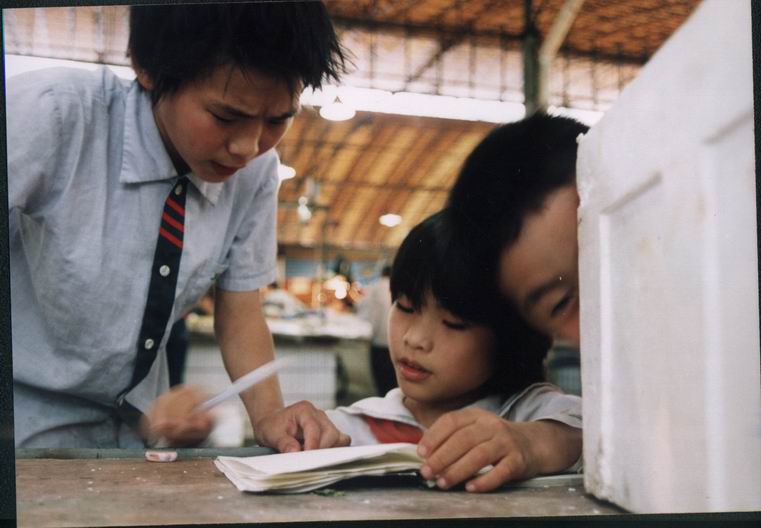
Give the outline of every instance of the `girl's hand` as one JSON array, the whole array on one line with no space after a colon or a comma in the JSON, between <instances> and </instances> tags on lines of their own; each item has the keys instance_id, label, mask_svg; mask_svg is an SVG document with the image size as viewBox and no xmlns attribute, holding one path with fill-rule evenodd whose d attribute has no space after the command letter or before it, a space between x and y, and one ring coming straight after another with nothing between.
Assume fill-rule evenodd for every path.
<instances>
[{"instance_id":1,"label":"girl's hand","mask_svg":"<svg viewBox=\"0 0 761 528\"><path fill-rule=\"evenodd\" d=\"M172 388L168 393L163 394L156 399L147 414L143 417L141 426L145 437L150 440L164 439L173 447L184 447L196 445L204 441L211 432L213 425L213 418L209 412L193 413L194 408L205 399L205 394L196 387L180 385Z\"/></svg>"},{"instance_id":2,"label":"girl's hand","mask_svg":"<svg viewBox=\"0 0 761 528\"><path fill-rule=\"evenodd\" d=\"M510 422L491 412L476 408L469 408L444 414L426 432L418 445L418 452L426 461L420 472L425 479L435 479L440 488L447 489L474 476L483 468L489 465L494 466L489 471L466 482L466 491L477 492L490 491L509 481L526 479L537 475L558 472L570 467L581 455L581 430L550 420L530 422Z\"/></svg>"},{"instance_id":3,"label":"girl's hand","mask_svg":"<svg viewBox=\"0 0 761 528\"><path fill-rule=\"evenodd\" d=\"M486 473L466 483L466 491L480 492L493 490L508 481L528 478L536 474L536 467L529 439L522 433L518 424L509 422L491 412L476 408L469 408L444 414L426 432L418 445L418 452L426 461L420 472L425 479L435 479L438 487L447 489L471 477L490 464L495 466Z\"/></svg>"}]
</instances>

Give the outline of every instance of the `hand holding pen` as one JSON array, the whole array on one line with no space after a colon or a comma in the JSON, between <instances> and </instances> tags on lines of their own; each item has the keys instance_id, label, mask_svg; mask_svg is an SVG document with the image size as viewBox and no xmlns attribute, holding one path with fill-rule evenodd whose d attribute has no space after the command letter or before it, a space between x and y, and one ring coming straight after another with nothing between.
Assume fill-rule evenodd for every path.
<instances>
[{"instance_id":1,"label":"hand holding pen","mask_svg":"<svg viewBox=\"0 0 761 528\"><path fill-rule=\"evenodd\" d=\"M181 385L158 397L145 417L144 430L147 438L155 440L156 447L174 446L179 447L192 446L201 443L209 436L214 424L213 416L209 411L214 407L248 389L276 373L276 371L288 363L286 359L276 359L242 376L223 391L215 396L207 399L205 393L198 388L191 385Z\"/></svg>"}]
</instances>

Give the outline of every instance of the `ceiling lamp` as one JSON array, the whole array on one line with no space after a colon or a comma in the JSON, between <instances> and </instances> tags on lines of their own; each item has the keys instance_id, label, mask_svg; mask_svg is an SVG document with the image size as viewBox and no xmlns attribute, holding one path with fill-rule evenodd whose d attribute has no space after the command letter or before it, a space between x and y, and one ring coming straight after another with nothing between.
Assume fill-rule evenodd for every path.
<instances>
[{"instance_id":1,"label":"ceiling lamp","mask_svg":"<svg viewBox=\"0 0 761 528\"><path fill-rule=\"evenodd\" d=\"M401 216L397 214L393 214L389 213L390 214L385 214L379 217L379 223L385 226L390 227L394 227L400 224L402 220Z\"/></svg>"},{"instance_id":2,"label":"ceiling lamp","mask_svg":"<svg viewBox=\"0 0 761 528\"><path fill-rule=\"evenodd\" d=\"M350 119L355 116L355 110L341 101L337 95L334 100L330 103L321 107L320 112L319 112L322 117L328 120L335 121L342 121Z\"/></svg>"},{"instance_id":3,"label":"ceiling lamp","mask_svg":"<svg viewBox=\"0 0 761 528\"><path fill-rule=\"evenodd\" d=\"M280 163L278 166L278 175L280 181L293 178L295 176L296 172L294 168Z\"/></svg>"}]
</instances>

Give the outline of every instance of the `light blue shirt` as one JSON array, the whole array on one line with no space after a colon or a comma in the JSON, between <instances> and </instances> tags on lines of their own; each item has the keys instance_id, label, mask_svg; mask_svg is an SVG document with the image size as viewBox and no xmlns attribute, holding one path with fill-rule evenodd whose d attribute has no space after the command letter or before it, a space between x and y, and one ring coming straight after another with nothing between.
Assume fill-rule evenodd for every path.
<instances>
[{"instance_id":1,"label":"light blue shirt","mask_svg":"<svg viewBox=\"0 0 761 528\"><path fill-rule=\"evenodd\" d=\"M113 418L115 401L131 380L164 200L178 177L155 124L148 95L136 84L117 78L108 68L93 72L70 69L52 69L18 75L7 81L8 174L15 435L17 447L106 447L143 445L138 436ZM244 291L258 289L276 278L277 154L272 150L260 156L224 183L206 183L192 174L187 196L184 244L173 311L168 327L190 309L214 282L223 290ZM145 380L128 394L127 400L144 412L156 396L168 389L165 347L170 328L166 329L156 361Z\"/></svg>"}]
</instances>

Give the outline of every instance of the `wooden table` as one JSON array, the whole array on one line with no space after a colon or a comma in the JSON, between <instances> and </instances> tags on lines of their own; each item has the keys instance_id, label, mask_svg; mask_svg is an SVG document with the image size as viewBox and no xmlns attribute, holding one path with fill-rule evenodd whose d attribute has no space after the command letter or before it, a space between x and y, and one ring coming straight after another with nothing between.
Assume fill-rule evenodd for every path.
<instances>
[{"instance_id":1,"label":"wooden table","mask_svg":"<svg viewBox=\"0 0 761 528\"><path fill-rule=\"evenodd\" d=\"M152 463L139 458L99 459L16 459L18 525L30 527L240 523L256 523L401 519L484 518L618 514L623 512L614 506L600 502L585 494L582 485L571 487L564 485L535 488L509 488L487 494L431 490L415 484L375 484L367 478L359 484L344 483L337 494L326 496L313 493L294 495L259 495L239 492L213 464L213 458L182 458L172 463Z\"/></svg>"}]
</instances>

